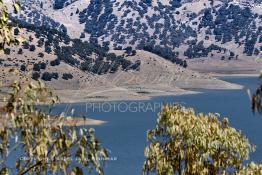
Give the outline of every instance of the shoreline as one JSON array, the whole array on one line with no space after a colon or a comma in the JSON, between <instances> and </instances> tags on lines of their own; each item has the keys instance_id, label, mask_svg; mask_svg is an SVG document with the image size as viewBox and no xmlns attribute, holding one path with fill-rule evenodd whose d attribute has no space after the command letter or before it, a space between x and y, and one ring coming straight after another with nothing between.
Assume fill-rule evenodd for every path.
<instances>
[{"instance_id":1,"label":"shoreline","mask_svg":"<svg viewBox=\"0 0 262 175\"><path fill-rule=\"evenodd\" d=\"M57 118L53 117L55 118L50 118L50 126L56 127L57 125L68 126L74 126L78 127L85 126L94 126L103 125L107 123L106 121L98 120L86 117L85 118L75 117L65 117L61 119L62 118ZM10 124L10 122L6 117L0 116L0 130L4 128L4 126L9 126Z\"/></svg>"},{"instance_id":2,"label":"shoreline","mask_svg":"<svg viewBox=\"0 0 262 175\"><path fill-rule=\"evenodd\" d=\"M229 77L232 75L223 76L223 74L211 75L218 78L216 79L211 79L189 80L191 79L185 81L177 82L177 87L162 86L154 85L149 85L139 90L137 87L128 86L124 87L118 87L112 88L108 87L88 89L70 90L69 89L65 90L55 90L55 93L59 96L60 100L60 104L85 103L87 102L92 103L104 102L127 101L136 101L149 100L155 97L164 96L172 96L189 95L203 93L199 90L236 90L245 88L241 85L232 83L219 79L225 77ZM241 74L237 74L231 77L254 77L257 75Z\"/></svg>"},{"instance_id":3,"label":"shoreline","mask_svg":"<svg viewBox=\"0 0 262 175\"><path fill-rule=\"evenodd\" d=\"M251 73L253 74L239 73L232 74L216 73L209 73L210 78L206 79L182 79L176 82L175 87L159 84L147 84L142 87L138 85L117 87L111 88L113 87L93 87L93 89L77 89L73 90L69 89L61 90L54 90L55 94L59 96L61 100L59 104L68 104L83 103L87 102L92 103L111 102L130 101L137 101L150 100L156 97L165 96L171 96L190 95L203 93L200 91L205 89L216 90L226 90L243 89L243 85L231 83L227 81L221 80L221 78L226 77L241 77L245 78L252 77L259 77L259 74ZM65 126L99 126L109 123L106 121L94 119L91 117L80 118L78 117L73 117L67 118L61 121L52 120L51 122L55 124L60 123ZM0 126L1 129L1 123Z\"/></svg>"},{"instance_id":4,"label":"shoreline","mask_svg":"<svg viewBox=\"0 0 262 175\"><path fill-rule=\"evenodd\" d=\"M194 88L193 84L190 88L175 88L172 90L170 90L170 87L163 87L159 89L155 89L149 88L138 91L138 89L133 87L120 88L110 89L106 89L106 88L98 90L96 89L92 89L84 90L86 89L76 90L65 90L55 91L61 97L60 104L88 103L97 103L110 102L133 101L137 101L150 100L156 97L165 96L172 96L189 95L203 93L199 90L204 89L216 89L222 90L243 89L243 85L236 84L221 80L220 78L225 77L255 77L259 75L257 74L216 74L212 77L217 77L217 79L212 79L208 80L211 85L213 80L216 84L212 86L207 86L200 88ZM90 118L86 118L83 123L82 119L76 118L75 117L74 122L78 123L78 125L90 126L95 125L102 125L108 122L104 121L97 120ZM219 80L218 83L221 82L227 86L218 86L217 84L217 80ZM191 82L187 82L189 87L192 83L192 80ZM85 94L85 96L81 95L79 98L79 94ZM71 122L66 122L69 126ZM101 91L102 95L98 92ZM94 94L90 96L88 94Z\"/></svg>"},{"instance_id":5,"label":"shoreline","mask_svg":"<svg viewBox=\"0 0 262 175\"><path fill-rule=\"evenodd\" d=\"M180 89L177 91L170 91L160 90L156 91L154 90L140 91L142 92L129 90L127 91L120 91L108 90L105 96L89 96L77 98L75 96L75 98L69 95L67 96L62 96L59 94L63 94L78 93L84 90L66 90L66 93L64 90L56 91L55 92L60 95L58 95L60 99L60 104L85 103L87 102L92 103L106 102L127 101L138 101L149 100L155 97L164 96L171 96L188 95L201 93L202 92L189 90Z\"/></svg>"},{"instance_id":6,"label":"shoreline","mask_svg":"<svg viewBox=\"0 0 262 175\"><path fill-rule=\"evenodd\" d=\"M220 73L216 73L214 74L210 74L214 77L220 78L223 77L258 77L261 75L259 74L254 74L256 73L251 74L247 74L243 73L239 74L235 73L236 74L226 74Z\"/></svg>"}]
</instances>

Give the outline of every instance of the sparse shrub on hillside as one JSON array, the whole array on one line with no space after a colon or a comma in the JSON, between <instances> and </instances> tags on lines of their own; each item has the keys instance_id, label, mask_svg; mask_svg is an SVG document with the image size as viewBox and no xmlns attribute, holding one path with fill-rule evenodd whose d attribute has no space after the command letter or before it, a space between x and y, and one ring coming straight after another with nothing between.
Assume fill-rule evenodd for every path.
<instances>
[{"instance_id":1,"label":"sparse shrub on hillside","mask_svg":"<svg viewBox=\"0 0 262 175\"><path fill-rule=\"evenodd\" d=\"M150 52L151 52L164 58L165 59L166 59L176 64L181 65L182 60L179 58L178 57L178 53L172 51L172 49L168 48L169 47L165 48L164 48L158 45L154 46L155 45L145 45L143 48L143 50Z\"/></svg>"},{"instance_id":2,"label":"sparse shrub on hillside","mask_svg":"<svg viewBox=\"0 0 262 175\"><path fill-rule=\"evenodd\" d=\"M118 46L113 49L115 50L123 50L122 46Z\"/></svg>"},{"instance_id":3,"label":"sparse shrub on hillside","mask_svg":"<svg viewBox=\"0 0 262 175\"><path fill-rule=\"evenodd\" d=\"M185 68L187 68L188 64L187 64L186 60L184 60L181 62L181 66Z\"/></svg>"},{"instance_id":4,"label":"sparse shrub on hillside","mask_svg":"<svg viewBox=\"0 0 262 175\"><path fill-rule=\"evenodd\" d=\"M23 49L29 49L30 45L27 41L24 41L22 45Z\"/></svg>"},{"instance_id":5,"label":"sparse shrub on hillside","mask_svg":"<svg viewBox=\"0 0 262 175\"><path fill-rule=\"evenodd\" d=\"M44 43L46 53L53 53L57 56L56 60L50 62L50 66L55 66L60 64L60 60L70 65L81 69L87 71L97 74L103 74L109 72L114 72L120 69L132 69L133 66L130 67L130 65L135 64L127 60L123 57L119 57L112 53L108 53L109 47L110 42L104 42L102 46L94 43L90 43L85 41L81 41L80 39L70 39L66 33L63 33L43 27L37 27L34 25L26 25L25 27L30 30L39 32L39 38L37 42L40 48ZM27 48L30 48L29 42L24 44L27 45ZM131 55L135 55L135 51L131 51ZM61 43L65 43L66 45L61 46L60 42ZM92 55L97 58L92 58L91 55ZM43 56L40 53L39 56ZM79 63L83 63L82 65Z\"/></svg>"},{"instance_id":6,"label":"sparse shrub on hillside","mask_svg":"<svg viewBox=\"0 0 262 175\"><path fill-rule=\"evenodd\" d=\"M80 66L80 69L84 71L88 71L92 70L92 66L93 66L91 62L85 61L86 62L82 62Z\"/></svg>"},{"instance_id":7,"label":"sparse shrub on hillside","mask_svg":"<svg viewBox=\"0 0 262 175\"><path fill-rule=\"evenodd\" d=\"M254 53L254 55L258 56L260 53L259 49L257 48L255 48Z\"/></svg>"},{"instance_id":8,"label":"sparse shrub on hillside","mask_svg":"<svg viewBox=\"0 0 262 175\"><path fill-rule=\"evenodd\" d=\"M65 3L67 0L55 0L53 6L54 9L62 9L63 8Z\"/></svg>"},{"instance_id":9,"label":"sparse shrub on hillside","mask_svg":"<svg viewBox=\"0 0 262 175\"><path fill-rule=\"evenodd\" d=\"M14 31L14 35L19 35L20 32L18 28L15 28Z\"/></svg>"},{"instance_id":10,"label":"sparse shrub on hillside","mask_svg":"<svg viewBox=\"0 0 262 175\"><path fill-rule=\"evenodd\" d=\"M107 42L103 42L102 45L105 50L105 51L109 51L110 47L109 49L110 42L108 40Z\"/></svg>"},{"instance_id":11,"label":"sparse shrub on hillside","mask_svg":"<svg viewBox=\"0 0 262 175\"><path fill-rule=\"evenodd\" d=\"M24 72L25 71L27 70L26 65L22 64L20 67L20 70Z\"/></svg>"},{"instance_id":12,"label":"sparse shrub on hillside","mask_svg":"<svg viewBox=\"0 0 262 175\"><path fill-rule=\"evenodd\" d=\"M40 64L35 63L33 66L33 71L36 71L37 72L41 70L41 68Z\"/></svg>"},{"instance_id":13,"label":"sparse shrub on hillside","mask_svg":"<svg viewBox=\"0 0 262 175\"><path fill-rule=\"evenodd\" d=\"M42 75L41 79L45 81L51 81L53 79L58 79L58 73L54 73L44 72Z\"/></svg>"},{"instance_id":14,"label":"sparse shrub on hillside","mask_svg":"<svg viewBox=\"0 0 262 175\"><path fill-rule=\"evenodd\" d=\"M122 69L126 71L130 69L130 67L132 64L132 62L128 60L124 60L126 61L121 61Z\"/></svg>"},{"instance_id":15,"label":"sparse shrub on hillside","mask_svg":"<svg viewBox=\"0 0 262 175\"><path fill-rule=\"evenodd\" d=\"M23 54L23 52L22 48L19 48L18 53L19 54Z\"/></svg>"},{"instance_id":16,"label":"sparse shrub on hillside","mask_svg":"<svg viewBox=\"0 0 262 175\"><path fill-rule=\"evenodd\" d=\"M53 66L58 66L60 64L60 60L58 59L54 59L56 60L50 61L50 65Z\"/></svg>"},{"instance_id":17,"label":"sparse shrub on hillside","mask_svg":"<svg viewBox=\"0 0 262 175\"><path fill-rule=\"evenodd\" d=\"M34 39L30 34L29 38L29 42L33 42Z\"/></svg>"},{"instance_id":18,"label":"sparse shrub on hillside","mask_svg":"<svg viewBox=\"0 0 262 175\"><path fill-rule=\"evenodd\" d=\"M61 50L57 55L59 60L62 60L66 63L73 66L76 65L80 64L79 63L79 61L73 57L71 48L69 47L62 47Z\"/></svg>"},{"instance_id":19,"label":"sparse shrub on hillside","mask_svg":"<svg viewBox=\"0 0 262 175\"><path fill-rule=\"evenodd\" d=\"M85 38L85 33L82 32L80 36L80 38Z\"/></svg>"},{"instance_id":20,"label":"sparse shrub on hillside","mask_svg":"<svg viewBox=\"0 0 262 175\"><path fill-rule=\"evenodd\" d=\"M32 72L32 79L34 80L38 80L40 77L40 73L38 72Z\"/></svg>"},{"instance_id":21,"label":"sparse shrub on hillside","mask_svg":"<svg viewBox=\"0 0 262 175\"><path fill-rule=\"evenodd\" d=\"M136 54L136 50L133 50L133 48L129 46L130 47L125 48L124 51L125 49L125 54L127 54L127 56L135 56Z\"/></svg>"},{"instance_id":22,"label":"sparse shrub on hillside","mask_svg":"<svg viewBox=\"0 0 262 175\"><path fill-rule=\"evenodd\" d=\"M49 54L52 52L51 46L45 46L45 52Z\"/></svg>"},{"instance_id":23,"label":"sparse shrub on hillside","mask_svg":"<svg viewBox=\"0 0 262 175\"><path fill-rule=\"evenodd\" d=\"M137 54L136 50L132 50L131 56L135 56Z\"/></svg>"},{"instance_id":24,"label":"sparse shrub on hillside","mask_svg":"<svg viewBox=\"0 0 262 175\"><path fill-rule=\"evenodd\" d=\"M172 0L168 3L170 3L173 9L174 9L178 8L182 6L181 1L182 0Z\"/></svg>"},{"instance_id":25,"label":"sparse shrub on hillside","mask_svg":"<svg viewBox=\"0 0 262 175\"><path fill-rule=\"evenodd\" d=\"M111 66L110 73L114 73L118 71L119 69L119 63L118 65L115 61Z\"/></svg>"},{"instance_id":26,"label":"sparse shrub on hillside","mask_svg":"<svg viewBox=\"0 0 262 175\"><path fill-rule=\"evenodd\" d=\"M93 72L99 74L97 75L105 74L109 73L111 68L111 63L110 63L106 61L99 61L95 62L95 63L93 67Z\"/></svg>"},{"instance_id":27,"label":"sparse shrub on hillside","mask_svg":"<svg viewBox=\"0 0 262 175\"><path fill-rule=\"evenodd\" d=\"M210 46L206 47L204 47L204 42L202 41L198 43L191 43L189 47L184 53L184 55L191 59L192 58L194 58L207 57L209 53L211 53L213 51L220 51L218 52L224 51L225 53L226 49L224 48L222 48L216 45L212 44Z\"/></svg>"},{"instance_id":28,"label":"sparse shrub on hillside","mask_svg":"<svg viewBox=\"0 0 262 175\"><path fill-rule=\"evenodd\" d=\"M68 80L73 78L73 75L70 73L63 73L62 78L63 79Z\"/></svg>"},{"instance_id":29,"label":"sparse shrub on hillside","mask_svg":"<svg viewBox=\"0 0 262 175\"><path fill-rule=\"evenodd\" d=\"M41 70L42 69L46 69L46 63L42 62L38 63L35 63L33 66L33 71L36 71L37 72Z\"/></svg>"},{"instance_id":30,"label":"sparse shrub on hillside","mask_svg":"<svg viewBox=\"0 0 262 175\"><path fill-rule=\"evenodd\" d=\"M4 50L4 54L9 55L10 55L11 51L11 49L9 48L5 48Z\"/></svg>"},{"instance_id":31,"label":"sparse shrub on hillside","mask_svg":"<svg viewBox=\"0 0 262 175\"><path fill-rule=\"evenodd\" d=\"M124 49L125 50L127 54L131 53L133 49L131 48L133 47L129 46Z\"/></svg>"},{"instance_id":32,"label":"sparse shrub on hillside","mask_svg":"<svg viewBox=\"0 0 262 175\"><path fill-rule=\"evenodd\" d=\"M140 69L141 61L139 60L138 59L135 63L130 66L130 67L131 70L135 70L139 71Z\"/></svg>"},{"instance_id":33,"label":"sparse shrub on hillside","mask_svg":"<svg viewBox=\"0 0 262 175\"><path fill-rule=\"evenodd\" d=\"M231 51L230 52L230 56L233 57L235 56L235 53Z\"/></svg>"},{"instance_id":34,"label":"sparse shrub on hillside","mask_svg":"<svg viewBox=\"0 0 262 175\"><path fill-rule=\"evenodd\" d=\"M59 77L58 73L52 73L52 75L54 79L58 79Z\"/></svg>"},{"instance_id":35,"label":"sparse shrub on hillside","mask_svg":"<svg viewBox=\"0 0 262 175\"><path fill-rule=\"evenodd\" d=\"M43 58L44 57L44 53L40 52L39 54L38 52L38 57Z\"/></svg>"},{"instance_id":36,"label":"sparse shrub on hillside","mask_svg":"<svg viewBox=\"0 0 262 175\"><path fill-rule=\"evenodd\" d=\"M30 45L29 51L30 50L32 52L34 52L36 48L35 45Z\"/></svg>"},{"instance_id":37,"label":"sparse shrub on hillside","mask_svg":"<svg viewBox=\"0 0 262 175\"><path fill-rule=\"evenodd\" d=\"M204 28L208 27L212 29L213 29L215 24L214 24L213 20L212 9L208 8L209 9L205 9L204 14L201 21L200 22L199 28L205 27Z\"/></svg>"},{"instance_id":38,"label":"sparse shrub on hillside","mask_svg":"<svg viewBox=\"0 0 262 175\"><path fill-rule=\"evenodd\" d=\"M44 62L40 62L42 63L38 63L40 64L40 68L44 70L45 68L46 70L46 63Z\"/></svg>"},{"instance_id":39,"label":"sparse shrub on hillside","mask_svg":"<svg viewBox=\"0 0 262 175\"><path fill-rule=\"evenodd\" d=\"M254 52L255 47L254 49L257 40L257 36L258 35L255 34L251 35L251 37L246 39L246 43L245 46L243 54L244 53L245 53L249 56L252 56Z\"/></svg>"},{"instance_id":40,"label":"sparse shrub on hillside","mask_svg":"<svg viewBox=\"0 0 262 175\"><path fill-rule=\"evenodd\" d=\"M44 45L44 38L40 38L37 43L39 44L36 46L41 47Z\"/></svg>"}]
</instances>

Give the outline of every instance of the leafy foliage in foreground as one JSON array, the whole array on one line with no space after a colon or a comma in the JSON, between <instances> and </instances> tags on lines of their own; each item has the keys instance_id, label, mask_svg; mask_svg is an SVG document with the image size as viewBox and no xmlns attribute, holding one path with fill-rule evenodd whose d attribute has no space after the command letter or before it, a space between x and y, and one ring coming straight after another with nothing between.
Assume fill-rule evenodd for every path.
<instances>
[{"instance_id":1,"label":"leafy foliage in foreground","mask_svg":"<svg viewBox=\"0 0 262 175\"><path fill-rule=\"evenodd\" d=\"M106 151L101 146L94 134L94 130L90 129L79 128L75 126L62 126L60 121L64 118L62 115L58 116L51 116L34 108L39 104L46 104L53 105L57 100L47 88L40 81L36 83L32 82L26 85L22 85L20 82L16 82L4 88L9 95L4 101L1 109L0 118L0 174L17 174L21 175L30 173L35 174L84 174L85 171L95 171L99 174L103 174L101 162L99 158L105 159L107 155Z\"/></svg>"},{"instance_id":2,"label":"leafy foliage in foreground","mask_svg":"<svg viewBox=\"0 0 262 175\"><path fill-rule=\"evenodd\" d=\"M258 175L262 174L262 165L260 164L258 165L252 162L247 166L242 168L237 174L238 175Z\"/></svg>"},{"instance_id":3,"label":"leafy foliage in foreground","mask_svg":"<svg viewBox=\"0 0 262 175\"><path fill-rule=\"evenodd\" d=\"M260 78L261 83L260 84L257 88L257 89L252 98L252 109L255 113L256 112L262 113L262 105L261 101L262 97L262 73L259 78Z\"/></svg>"},{"instance_id":4,"label":"leafy foliage in foreground","mask_svg":"<svg viewBox=\"0 0 262 175\"><path fill-rule=\"evenodd\" d=\"M3 0L0 0L0 50L4 49L4 47L6 44L9 45L13 43L17 43L19 42L18 39L13 36L13 30L10 24L9 18L8 9L7 5L5 4ZM17 13L20 9L20 4L16 1L14 1L13 6L14 13Z\"/></svg>"},{"instance_id":5,"label":"leafy foliage in foreground","mask_svg":"<svg viewBox=\"0 0 262 175\"><path fill-rule=\"evenodd\" d=\"M205 175L209 174L213 175L218 174L233 174L241 171L244 175L245 170L249 171L250 167L243 168L243 162L249 158L249 153L254 149L249 143L248 139L235 129L229 126L228 119L225 119L221 122L215 114L195 114L194 109L189 109L179 106L164 106L161 113L159 115L156 128L149 131L147 137L150 143L148 147L146 147L145 152L146 160L143 169L144 174L148 174L151 172L155 172L159 175L190 174L198 174Z\"/></svg>"},{"instance_id":6,"label":"leafy foliage in foreground","mask_svg":"<svg viewBox=\"0 0 262 175\"><path fill-rule=\"evenodd\" d=\"M262 114L262 102L261 104L262 96L262 71L259 78L260 79L260 83L252 97L252 108L253 112L257 112L261 114ZM259 61L262 57L262 52L260 52L260 57L258 59Z\"/></svg>"}]
</instances>

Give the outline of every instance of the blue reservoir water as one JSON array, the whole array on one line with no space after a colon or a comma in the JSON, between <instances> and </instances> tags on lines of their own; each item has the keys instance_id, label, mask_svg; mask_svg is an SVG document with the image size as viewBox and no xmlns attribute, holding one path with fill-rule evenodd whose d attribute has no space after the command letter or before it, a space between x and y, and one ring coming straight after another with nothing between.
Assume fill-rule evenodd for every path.
<instances>
[{"instance_id":1,"label":"blue reservoir water","mask_svg":"<svg viewBox=\"0 0 262 175\"><path fill-rule=\"evenodd\" d=\"M221 117L228 117L231 125L232 126L242 131L249 139L251 143L257 146L256 152L251 154L251 160L253 161L262 163L262 115L253 114L251 110L251 104L247 93L247 89L254 90L259 83L258 78L242 77L228 77L223 79L227 81L243 85L245 88L242 90L203 90L201 94L163 97L158 97L145 101L137 101L115 102L96 104L85 103L69 105L60 105L56 107L56 112L60 112L65 110L70 111L71 108L75 108L75 116L85 116L100 120L108 121L105 125L98 126L94 126L97 136L101 141L105 147L109 149L110 156L117 160L108 161L105 170L105 175L136 175L141 174L142 167L144 159L144 148L147 146L146 133L149 129L154 128L156 124L157 114L160 110L160 105L168 103L180 103L188 107L192 107L198 112L209 112L220 113Z\"/></svg>"}]
</instances>

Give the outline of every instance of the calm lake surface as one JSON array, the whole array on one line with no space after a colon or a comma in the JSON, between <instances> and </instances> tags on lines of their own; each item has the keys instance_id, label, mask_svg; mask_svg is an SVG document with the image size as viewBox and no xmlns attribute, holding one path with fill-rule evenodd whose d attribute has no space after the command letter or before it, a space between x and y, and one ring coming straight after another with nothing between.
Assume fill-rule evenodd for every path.
<instances>
[{"instance_id":1,"label":"calm lake surface","mask_svg":"<svg viewBox=\"0 0 262 175\"><path fill-rule=\"evenodd\" d=\"M251 106L249 98L247 94L247 88L253 90L255 89L259 82L258 78L242 77L227 77L222 79L224 80L242 85L246 88L242 90L202 90L200 94L169 97L159 97L146 101L113 102L107 103L93 104L85 103L69 105L60 105L56 107L55 112L70 111L73 107L76 116L87 116L95 119L107 121L107 124L100 126L94 126L97 136L102 142L105 147L108 148L112 158L117 158L117 160L108 161L105 170L105 175L140 175L144 159L144 148L147 146L146 133L149 129L154 128L156 124L157 114L160 110L160 104L173 103L180 103L188 107L192 107L198 112L207 112L220 113L221 117L228 117L231 125L232 126L240 130L248 137L250 142L256 145L257 149L255 153L251 154L251 160L262 163L262 116L254 115L251 110Z\"/></svg>"}]
</instances>

